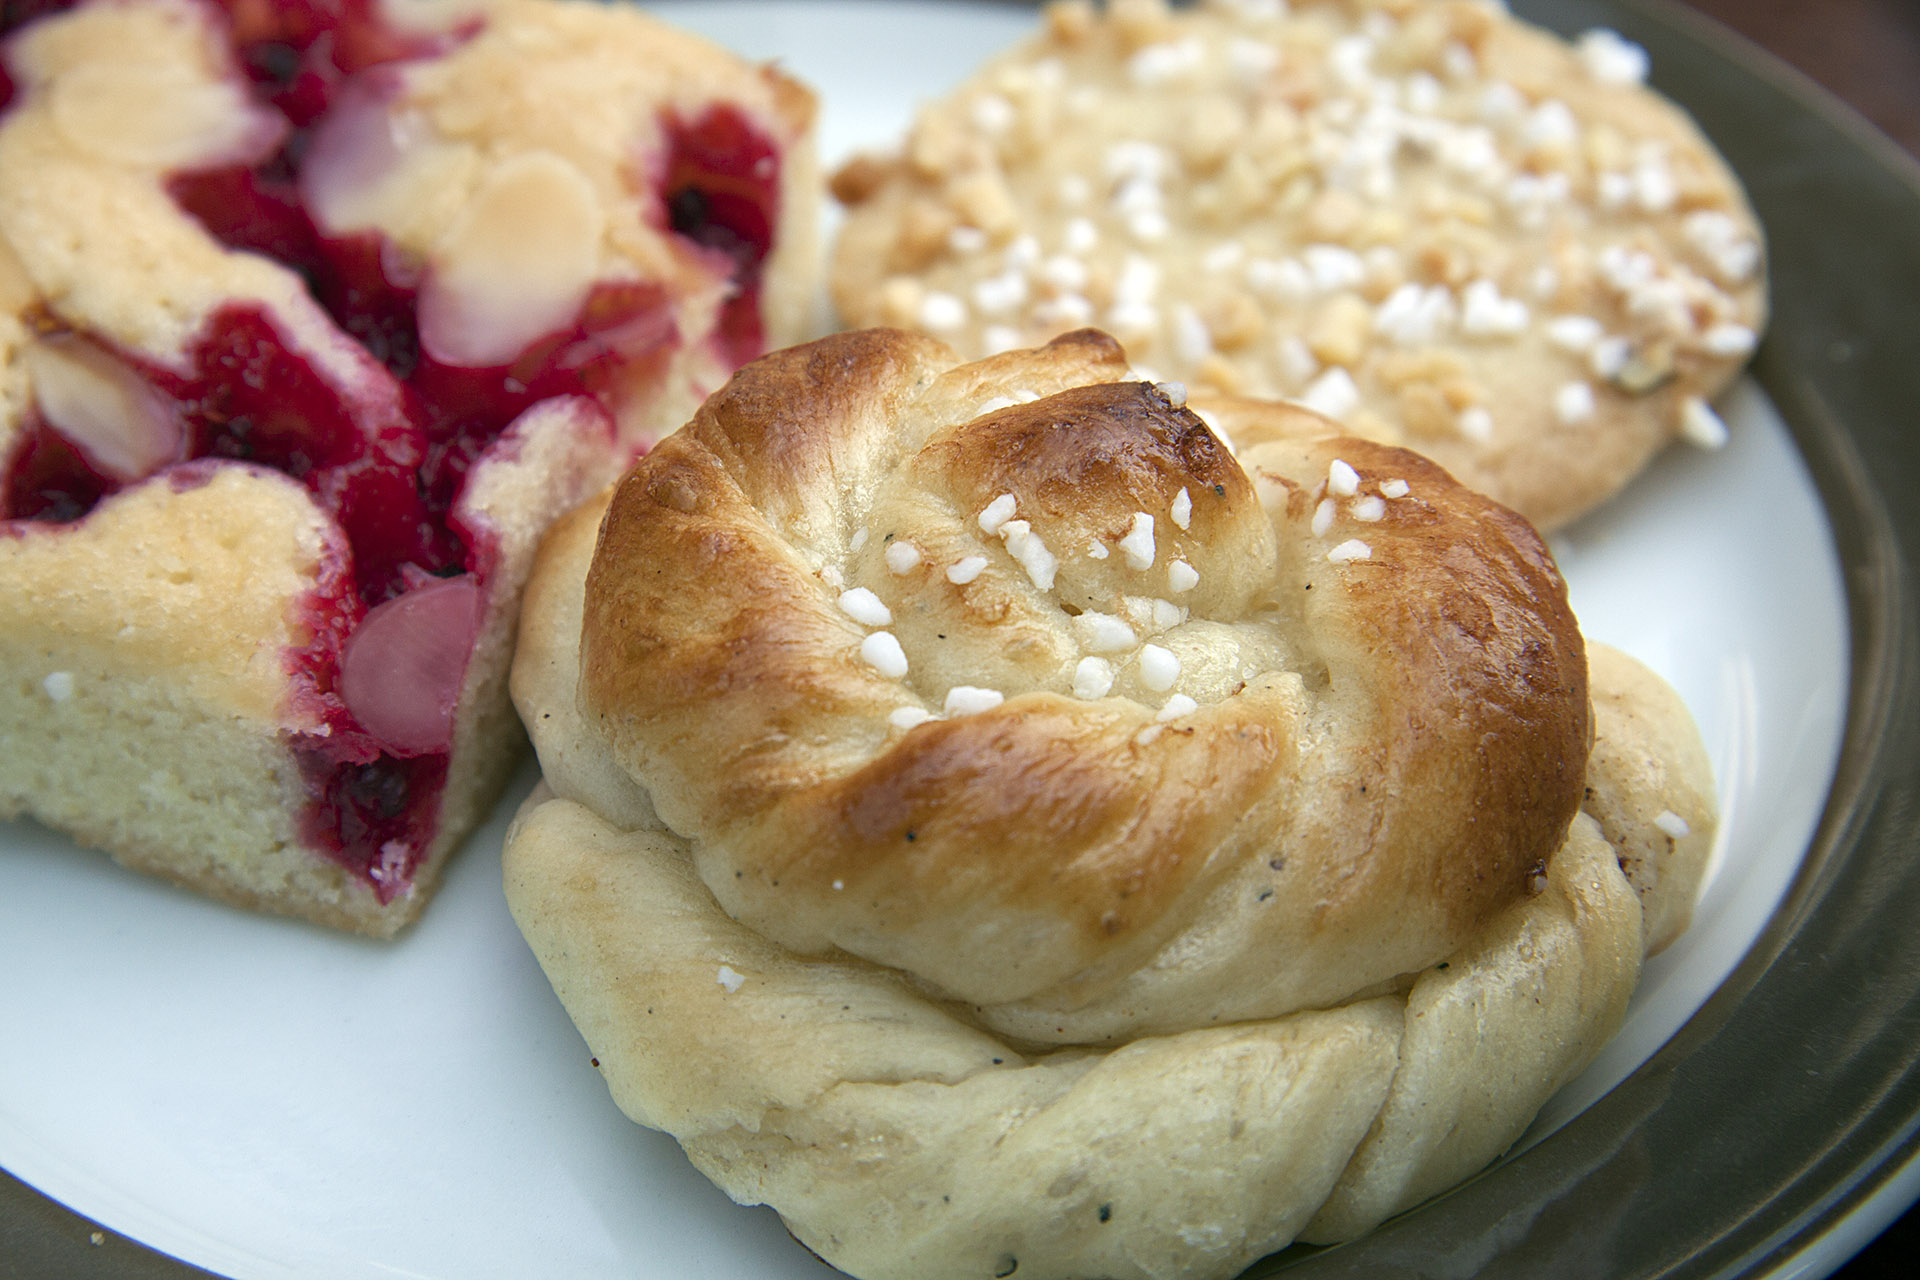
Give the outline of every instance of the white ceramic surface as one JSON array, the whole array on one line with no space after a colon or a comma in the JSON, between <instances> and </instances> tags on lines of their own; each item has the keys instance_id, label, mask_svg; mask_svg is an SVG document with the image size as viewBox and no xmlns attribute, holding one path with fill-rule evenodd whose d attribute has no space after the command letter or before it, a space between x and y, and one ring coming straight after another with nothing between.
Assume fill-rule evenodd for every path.
<instances>
[{"instance_id":1,"label":"white ceramic surface","mask_svg":"<svg viewBox=\"0 0 1920 1280\"><path fill-rule=\"evenodd\" d=\"M418 929L387 946L233 911L128 873L30 824L0 825L0 1166L87 1215L184 1259L234 1277L623 1278L796 1278L832 1274L789 1240L769 1210L736 1208L692 1170L670 1140L631 1125L614 1108L580 1041L511 924L498 888L498 854L506 817L533 779L530 770L460 858ZM1671 452L1618 503L1555 541L1587 633L1636 653L1675 683L1705 728L1727 817L1692 932L1652 964L1622 1033L1590 1071L1550 1104L1535 1133L1547 1134L1654 1051L1736 964L1789 883L1825 800L1839 740L1848 653L1839 572L1821 507L1784 429L1750 386L1728 404L1734 442L1720 453ZM939 91L1032 20L1019 9L782 0L685 0L656 7L754 56L775 56L821 91L827 157L893 137L916 99Z\"/></svg>"}]
</instances>

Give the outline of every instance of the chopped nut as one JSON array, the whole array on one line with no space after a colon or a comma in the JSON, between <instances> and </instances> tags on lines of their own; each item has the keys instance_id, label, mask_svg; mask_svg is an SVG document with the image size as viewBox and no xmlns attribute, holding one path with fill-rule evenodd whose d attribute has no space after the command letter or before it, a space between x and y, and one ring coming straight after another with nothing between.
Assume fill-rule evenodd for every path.
<instances>
[{"instance_id":1,"label":"chopped nut","mask_svg":"<svg viewBox=\"0 0 1920 1280\"><path fill-rule=\"evenodd\" d=\"M1209 197L1207 212L1223 226L1242 223L1272 202L1279 181L1283 181L1305 163L1304 157L1294 155L1290 166L1278 174L1269 171L1246 150L1237 150L1228 157L1216 175L1203 189Z\"/></svg>"},{"instance_id":2,"label":"chopped nut","mask_svg":"<svg viewBox=\"0 0 1920 1280\"><path fill-rule=\"evenodd\" d=\"M1306 172L1295 172L1280 190L1275 203L1276 212L1290 217L1296 215L1313 197L1317 184L1312 175ZM1302 170L1306 168L1305 158L1301 156L1298 168Z\"/></svg>"},{"instance_id":3,"label":"chopped nut","mask_svg":"<svg viewBox=\"0 0 1920 1280\"><path fill-rule=\"evenodd\" d=\"M1487 6L1465 0L1453 0L1445 7L1451 38L1465 44L1476 53L1480 52L1479 47L1496 18Z\"/></svg>"},{"instance_id":4,"label":"chopped nut","mask_svg":"<svg viewBox=\"0 0 1920 1280\"><path fill-rule=\"evenodd\" d=\"M1486 390L1471 378L1461 375L1448 379L1442 383L1441 389L1448 402L1460 411L1483 403L1486 399Z\"/></svg>"},{"instance_id":5,"label":"chopped nut","mask_svg":"<svg viewBox=\"0 0 1920 1280\"><path fill-rule=\"evenodd\" d=\"M1416 11L1403 24L1398 42L1399 55L1409 67L1422 67L1435 72L1442 70L1442 56L1446 45L1452 38L1445 15L1440 11L1430 6Z\"/></svg>"},{"instance_id":6,"label":"chopped nut","mask_svg":"<svg viewBox=\"0 0 1920 1280\"><path fill-rule=\"evenodd\" d=\"M999 238L1015 229L1019 220L1018 212L1003 180L996 170L979 170L951 185L948 192L949 201L965 222Z\"/></svg>"},{"instance_id":7,"label":"chopped nut","mask_svg":"<svg viewBox=\"0 0 1920 1280\"><path fill-rule=\"evenodd\" d=\"M1465 375L1465 366L1459 355L1437 348L1419 348L1411 350L1390 352L1376 365L1379 376L1388 386L1397 388L1407 383L1425 381L1439 383Z\"/></svg>"},{"instance_id":8,"label":"chopped nut","mask_svg":"<svg viewBox=\"0 0 1920 1280\"><path fill-rule=\"evenodd\" d=\"M1265 328L1264 317L1258 305L1244 293L1234 292L1213 302L1204 309L1204 318L1214 345L1221 350L1233 351L1259 339Z\"/></svg>"},{"instance_id":9,"label":"chopped nut","mask_svg":"<svg viewBox=\"0 0 1920 1280\"><path fill-rule=\"evenodd\" d=\"M917 280L904 276L889 277L882 287L880 298L881 308L885 324L896 327L909 328L916 326L925 292L924 286Z\"/></svg>"},{"instance_id":10,"label":"chopped nut","mask_svg":"<svg viewBox=\"0 0 1920 1280\"><path fill-rule=\"evenodd\" d=\"M1451 285L1463 284L1475 274L1475 266L1472 255L1459 245L1435 235L1417 247L1414 257L1418 277Z\"/></svg>"},{"instance_id":11,"label":"chopped nut","mask_svg":"<svg viewBox=\"0 0 1920 1280\"><path fill-rule=\"evenodd\" d=\"M1682 212L1710 205L1724 197L1722 183L1714 173L1706 167L1703 157L1684 153L1671 158L1670 163L1675 195L1675 207Z\"/></svg>"},{"instance_id":12,"label":"chopped nut","mask_svg":"<svg viewBox=\"0 0 1920 1280\"><path fill-rule=\"evenodd\" d=\"M1259 154L1271 157L1297 151L1302 131L1300 115L1295 109L1282 102L1264 102L1257 108L1249 135L1249 149Z\"/></svg>"},{"instance_id":13,"label":"chopped nut","mask_svg":"<svg viewBox=\"0 0 1920 1280\"><path fill-rule=\"evenodd\" d=\"M1321 194L1308 206L1305 216L1305 226L1309 238L1325 242L1345 244L1354 243L1354 233L1368 209L1355 195L1343 190L1330 190Z\"/></svg>"},{"instance_id":14,"label":"chopped nut","mask_svg":"<svg viewBox=\"0 0 1920 1280\"><path fill-rule=\"evenodd\" d=\"M1495 207L1491 200L1468 193L1460 193L1449 202L1446 211L1447 216L1470 226L1485 228L1493 224L1496 214Z\"/></svg>"},{"instance_id":15,"label":"chopped nut","mask_svg":"<svg viewBox=\"0 0 1920 1280\"><path fill-rule=\"evenodd\" d=\"M1050 96L1025 101L1013 126L999 138L999 151L1006 164L1019 164L1042 152L1049 143L1065 126L1059 117L1060 111L1058 100Z\"/></svg>"},{"instance_id":16,"label":"chopped nut","mask_svg":"<svg viewBox=\"0 0 1920 1280\"><path fill-rule=\"evenodd\" d=\"M1448 400L1438 385L1431 382L1419 381L1403 384L1398 391L1398 409L1407 430L1415 435L1430 438L1446 438L1454 433L1458 410Z\"/></svg>"},{"instance_id":17,"label":"chopped nut","mask_svg":"<svg viewBox=\"0 0 1920 1280\"><path fill-rule=\"evenodd\" d=\"M1631 146L1618 129L1608 123L1595 123L1587 129L1584 140L1585 156L1589 167L1596 172L1618 171L1627 168L1632 160Z\"/></svg>"},{"instance_id":18,"label":"chopped nut","mask_svg":"<svg viewBox=\"0 0 1920 1280\"><path fill-rule=\"evenodd\" d=\"M899 272L915 271L927 265L947 248L948 237L957 220L950 210L934 200L923 196L917 196L909 200L902 217L899 235L894 244L889 259L889 269Z\"/></svg>"},{"instance_id":19,"label":"chopped nut","mask_svg":"<svg viewBox=\"0 0 1920 1280\"><path fill-rule=\"evenodd\" d=\"M1366 350L1373 319L1373 309L1352 293L1340 293L1322 304L1313 317L1305 335L1308 348L1323 364L1349 366L1355 364Z\"/></svg>"},{"instance_id":20,"label":"chopped nut","mask_svg":"<svg viewBox=\"0 0 1920 1280\"><path fill-rule=\"evenodd\" d=\"M1245 133L1247 121L1231 100L1219 96L1205 95L1197 98L1190 110L1186 124L1178 143L1178 150L1189 172L1198 175L1210 174L1219 168Z\"/></svg>"},{"instance_id":21,"label":"chopped nut","mask_svg":"<svg viewBox=\"0 0 1920 1280\"><path fill-rule=\"evenodd\" d=\"M906 150L907 161L918 176L928 179L938 179L957 167L965 149L965 141L955 123L946 114L928 113L921 117L909 135Z\"/></svg>"},{"instance_id":22,"label":"chopped nut","mask_svg":"<svg viewBox=\"0 0 1920 1280\"><path fill-rule=\"evenodd\" d=\"M493 167L432 251L432 272L422 292L419 328L423 347L440 360L476 367L509 362L533 339L554 331L576 313L594 282L607 215L592 181L567 159L549 151L526 151Z\"/></svg>"},{"instance_id":23,"label":"chopped nut","mask_svg":"<svg viewBox=\"0 0 1920 1280\"><path fill-rule=\"evenodd\" d=\"M899 170L897 161L870 154L858 154L843 165L830 177L829 188L834 199L844 205L856 205L872 197Z\"/></svg>"},{"instance_id":24,"label":"chopped nut","mask_svg":"<svg viewBox=\"0 0 1920 1280\"><path fill-rule=\"evenodd\" d=\"M1046 7L1045 18L1048 35L1057 43L1070 45L1079 43L1093 30L1096 20L1095 8L1089 0L1057 0Z\"/></svg>"},{"instance_id":25,"label":"chopped nut","mask_svg":"<svg viewBox=\"0 0 1920 1280\"><path fill-rule=\"evenodd\" d=\"M1121 39L1123 49L1130 53L1148 45L1167 39L1175 28L1166 0L1114 0L1109 6L1110 19Z\"/></svg>"},{"instance_id":26,"label":"chopped nut","mask_svg":"<svg viewBox=\"0 0 1920 1280\"><path fill-rule=\"evenodd\" d=\"M1367 211L1356 228L1352 242L1357 246L1368 247L1379 245L1396 246L1404 242L1409 231L1404 216L1395 211L1383 208Z\"/></svg>"}]
</instances>

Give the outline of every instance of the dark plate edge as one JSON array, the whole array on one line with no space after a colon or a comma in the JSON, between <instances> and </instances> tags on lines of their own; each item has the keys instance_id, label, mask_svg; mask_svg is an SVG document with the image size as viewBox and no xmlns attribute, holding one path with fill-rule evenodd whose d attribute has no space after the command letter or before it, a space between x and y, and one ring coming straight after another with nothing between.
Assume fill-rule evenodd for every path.
<instances>
[{"instance_id":1,"label":"dark plate edge","mask_svg":"<svg viewBox=\"0 0 1920 1280\"><path fill-rule=\"evenodd\" d=\"M1920 1131L1920 966L1920 881L1905 866L1920 843L1914 820L1920 741L1920 643L1911 588L1920 503L1890 504L1891 486L1920 477L1920 439L1905 429L1920 401L1920 351L1896 347L1902 306L1920 295L1920 164L1810 79L1703 16L1664 0L1534 0L1515 9L1566 34L1605 24L1650 48L1656 85L1690 109L1741 174L1773 240L1775 315L1753 371L1784 416L1826 506L1844 576L1851 636L1849 708L1836 777L1805 863L1776 914L1737 969L1675 1037L1621 1085L1547 1141L1346 1247L1279 1254L1249 1274L1313 1277L1742 1277L1792 1272L1809 1280L1844 1258L1806 1262L1824 1235L1901 1172Z\"/></svg>"}]
</instances>

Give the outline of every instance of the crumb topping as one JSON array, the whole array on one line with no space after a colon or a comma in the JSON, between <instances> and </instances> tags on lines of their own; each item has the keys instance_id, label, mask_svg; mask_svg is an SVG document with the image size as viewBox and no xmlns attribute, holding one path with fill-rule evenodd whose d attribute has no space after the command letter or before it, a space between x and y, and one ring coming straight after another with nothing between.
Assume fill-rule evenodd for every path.
<instances>
[{"instance_id":1,"label":"crumb topping","mask_svg":"<svg viewBox=\"0 0 1920 1280\"><path fill-rule=\"evenodd\" d=\"M1103 11L1069 0L1050 8L1045 36L992 65L950 102L924 112L903 148L896 214L906 229L884 243L858 242L866 269L843 262L842 301L852 320L930 327L973 358L1093 323L1115 334L1172 399L1190 389L1293 398L1375 440L1493 448L1539 424L1596 431L1675 381L1697 386L1751 353L1758 332L1763 248L1735 184L1677 113L1651 108L1646 50L1605 29L1564 44L1472 4L1382 7L1332 0L1266 6L1220 0L1176 11L1155 0L1122 0ZM1490 410L1500 360L1539 367L1541 380L1520 387L1534 401ZM1660 402L1671 433L1700 434L1700 415L1677 398Z\"/></svg>"}]
</instances>

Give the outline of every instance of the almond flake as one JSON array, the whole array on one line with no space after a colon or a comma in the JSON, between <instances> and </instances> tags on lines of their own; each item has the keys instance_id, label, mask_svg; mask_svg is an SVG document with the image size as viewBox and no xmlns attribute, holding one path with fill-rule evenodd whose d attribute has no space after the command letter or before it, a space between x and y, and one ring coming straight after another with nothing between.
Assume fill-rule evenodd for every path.
<instances>
[{"instance_id":1,"label":"almond flake","mask_svg":"<svg viewBox=\"0 0 1920 1280\"><path fill-rule=\"evenodd\" d=\"M457 368L488 367L511 363L531 342L566 326L577 315L596 276L606 218L591 184L571 163L550 151L531 151L505 159L489 173L461 215L429 254L429 270L418 301L421 344L434 359Z\"/></svg>"}]
</instances>

